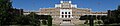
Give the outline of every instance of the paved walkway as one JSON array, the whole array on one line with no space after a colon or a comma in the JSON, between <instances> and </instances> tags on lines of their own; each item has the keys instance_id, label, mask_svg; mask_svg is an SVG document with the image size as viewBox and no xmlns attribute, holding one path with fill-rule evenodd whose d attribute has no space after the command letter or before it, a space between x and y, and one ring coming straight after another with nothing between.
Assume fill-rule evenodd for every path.
<instances>
[{"instance_id":1,"label":"paved walkway","mask_svg":"<svg viewBox=\"0 0 120 26\"><path fill-rule=\"evenodd\" d=\"M66 23L68 22L64 23L61 23L60 26L76 26L72 23Z\"/></svg>"}]
</instances>

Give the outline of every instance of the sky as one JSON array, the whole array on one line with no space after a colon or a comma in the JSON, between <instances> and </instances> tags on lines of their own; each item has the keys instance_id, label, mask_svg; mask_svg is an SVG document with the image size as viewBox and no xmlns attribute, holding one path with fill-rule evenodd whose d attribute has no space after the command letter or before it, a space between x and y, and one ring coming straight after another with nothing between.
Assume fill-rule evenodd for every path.
<instances>
[{"instance_id":1,"label":"sky","mask_svg":"<svg viewBox=\"0 0 120 26\"><path fill-rule=\"evenodd\" d=\"M92 10L90 11L97 12L104 12L102 11L106 12L108 10L113 10L117 9L118 5L120 5L120 0L62 0L64 1L72 1L72 4L76 4L78 8L90 8ZM13 4L12 2L14 8L21 8L27 11L29 10L30 11L37 11L41 8L54 8L55 4L60 4L60 2L61 0L12 0Z\"/></svg>"}]
</instances>

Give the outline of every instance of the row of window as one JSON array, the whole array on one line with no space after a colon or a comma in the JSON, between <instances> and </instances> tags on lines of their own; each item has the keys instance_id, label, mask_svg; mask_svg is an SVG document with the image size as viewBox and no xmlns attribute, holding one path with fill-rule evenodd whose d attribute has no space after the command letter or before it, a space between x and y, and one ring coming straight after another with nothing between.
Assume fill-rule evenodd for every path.
<instances>
[{"instance_id":1,"label":"row of window","mask_svg":"<svg viewBox=\"0 0 120 26\"><path fill-rule=\"evenodd\" d=\"M67 14L67 12L64 13L63 11L62 14ZM80 12L77 12L77 14L80 14ZM69 11L68 14L71 14Z\"/></svg>"},{"instance_id":2,"label":"row of window","mask_svg":"<svg viewBox=\"0 0 120 26\"><path fill-rule=\"evenodd\" d=\"M72 21L70 20L62 20L65 21Z\"/></svg>"},{"instance_id":3,"label":"row of window","mask_svg":"<svg viewBox=\"0 0 120 26\"><path fill-rule=\"evenodd\" d=\"M67 14L67 12L64 13L63 11L62 14ZM71 14L69 11L68 14Z\"/></svg>"},{"instance_id":4,"label":"row of window","mask_svg":"<svg viewBox=\"0 0 120 26\"><path fill-rule=\"evenodd\" d=\"M68 16L70 19L70 15L66 15L62 15L63 18L64 16L67 17Z\"/></svg>"},{"instance_id":5,"label":"row of window","mask_svg":"<svg viewBox=\"0 0 120 26\"><path fill-rule=\"evenodd\" d=\"M63 11L62 14L67 14L67 12L64 13ZM77 12L77 14L80 14L80 12ZM69 11L68 14L71 14ZM52 14L52 12L49 13Z\"/></svg>"}]
</instances>

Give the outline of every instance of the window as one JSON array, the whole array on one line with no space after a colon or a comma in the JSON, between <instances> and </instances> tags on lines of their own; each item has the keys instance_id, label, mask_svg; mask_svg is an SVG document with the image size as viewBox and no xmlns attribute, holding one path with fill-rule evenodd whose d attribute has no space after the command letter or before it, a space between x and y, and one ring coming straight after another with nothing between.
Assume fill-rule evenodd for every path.
<instances>
[{"instance_id":1,"label":"window","mask_svg":"<svg viewBox=\"0 0 120 26\"><path fill-rule=\"evenodd\" d=\"M64 16L67 18L67 15Z\"/></svg>"},{"instance_id":2,"label":"window","mask_svg":"<svg viewBox=\"0 0 120 26\"><path fill-rule=\"evenodd\" d=\"M64 13L67 14L67 12Z\"/></svg>"},{"instance_id":3,"label":"window","mask_svg":"<svg viewBox=\"0 0 120 26\"><path fill-rule=\"evenodd\" d=\"M70 15L67 16L70 18Z\"/></svg>"},{"instance_id":4,"label":"window","mask_svg":"<svg viewBox=\"0 0 120 26\"><path fill-rule=\"evenodd\" d=\"M70 20L62 20L65 21L72 21Z\"/></svg>"},{"instance_id":5,"label":"window","mask_svg":"<svg viewBox=\"0 0 120 26\"><path fill-rule=\"evenodd\" d=\"M61 13L64 14L64 12Z\"/></svg>"},{"instance_id":6,"label":"window","mask_svg":"<svg viewBox=\"0 0 120 26\"><path fill-rule=\"evenodd\" d=\"M62 15L62 19L64 16L65 15Z\"/></svg>"},{"instance_id":7,"label":"window","mask_svg":"<svg viewBox=\"0 0 120 26\"><path fill-rule=\"evenodd\" d=\"M70 13L71 12L67 13L70 14Z\"/></svg>"}]
</instances>

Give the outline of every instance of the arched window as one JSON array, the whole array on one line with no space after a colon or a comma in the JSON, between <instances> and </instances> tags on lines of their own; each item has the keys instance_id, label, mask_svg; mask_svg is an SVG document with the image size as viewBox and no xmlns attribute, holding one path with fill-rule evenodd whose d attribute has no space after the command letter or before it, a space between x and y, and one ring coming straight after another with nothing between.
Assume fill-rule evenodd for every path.
<instances>
[{"instance_id":1,"label":"arched window","mask_svg":"<svg viewBox=\"0 0 120 26\"><path fill-rule=\"evenodd\" d=\"M64 16L65 15L62 15L62 19Z\"/></svg>"},{"instance_id":2,"label":"arched window","mask_svg":"<svg viewBox=\"0 0 120 26\"><path fill-rule=\"evenodd\" d=\"M68 14L71 14L69 11Z\"/></svg>"},{"instance_id":3,"label":"arched window","mask_svg":"<svg viewBox=\"0 0 120 26\"><path fill-rule=\"evenodd\" d=\"M64 13L67 14L67 12Z\"/></svg>"},{"instance_id":4,"label":"arched window","mask_svg":"<svg viewBox=\"0 0 120 26\"><path fill-rule=\"evenodd\" d=\"M64 12L61 13L64 14Z\"/></svg>"},{"instance_id":5,"label":"arched window","mask_svg":"<svg viewBox=\"0 0 120 26\"><path fill-rule=\"evenodd\" d=\"M70 18L70 15L67 16Z\"/></svg>"}]
</instances>

